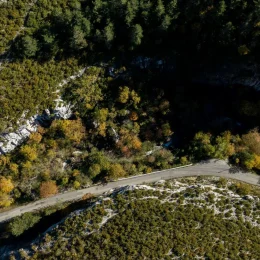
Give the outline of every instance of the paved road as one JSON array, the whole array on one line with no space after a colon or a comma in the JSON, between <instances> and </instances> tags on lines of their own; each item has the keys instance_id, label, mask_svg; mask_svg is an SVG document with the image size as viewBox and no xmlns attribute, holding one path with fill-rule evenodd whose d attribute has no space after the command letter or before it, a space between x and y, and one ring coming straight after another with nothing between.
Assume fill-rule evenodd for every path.
<instances>
[{"instance_id":1,"label":"paved road","mask_svg":"<svg viewBox=\"0 0 260 260\"><path fill-rule=\"evenodd\" d=\"M69 201L76 200L80 199L84 194L89 193L97 195L118 187L122 186L138 184L155 182L162 179L169 179L181 177L198 176L219 176L234 179L245 182L250 184L259 185L259 176L249 173L229 173L230 168L224 161L218 160L210 160L210 161L186 167L176 168L155 172L149 174L141 175L123 179L113 182L111 182L104 186L95 186L88 188L80 190L68 192L61 194L45 199L34 202L27 205L18 207L14 209L1 213L0 214L0 222L8 220L23 213L32 211L40 209L46 207L51 206L56 204L56 203Z\"/></svg>"}]
</instances>

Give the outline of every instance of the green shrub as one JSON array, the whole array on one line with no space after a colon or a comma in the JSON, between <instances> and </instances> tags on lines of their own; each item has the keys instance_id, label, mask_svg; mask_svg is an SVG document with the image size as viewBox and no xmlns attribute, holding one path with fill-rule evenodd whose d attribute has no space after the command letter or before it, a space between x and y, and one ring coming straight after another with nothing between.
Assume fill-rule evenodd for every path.
<instances>
[{"instance_id":1,"label":"green shrub","mask_svg":"<svg viewBox=\"0 0 260 260\"><path fill-rule=\"evenodd\" d=\"M33 213L27 212L29 213L25 213L21 216L15 218L8 224L8 228L13 236L18 236L22 234L27 230L35 225L35 224L39 222L41 218L39 215Z\"/></svg>"}]
</instances>

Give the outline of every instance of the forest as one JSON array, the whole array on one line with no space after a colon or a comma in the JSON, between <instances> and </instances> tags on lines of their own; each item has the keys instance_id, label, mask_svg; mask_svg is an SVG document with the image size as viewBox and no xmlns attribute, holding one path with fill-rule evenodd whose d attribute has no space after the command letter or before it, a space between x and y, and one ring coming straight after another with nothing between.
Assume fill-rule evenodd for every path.
<instances>
[{"instance_id":1,"label":"forest","mask_svg":"<svg viewBox=\"0 0 260 260\"><path fill-rule=\"evenodd\" d=\"M42 114L47 108L52 115L56 100L60 98L72 107L72 113L70 119L58 119L52 116L12 152L0 155L0 208L6 208L46 197L71 189L78 189L120 178L191 163L210 158L226 159L235 166L258 173L260 169L259 92L246 86L232 85L221 87L193 84L192 78L198 71L201 64L227 61L258 64L258 39L260 22L258 1L222 1L138 0L125 1L107 0L85 1L48 0L28 1L13 0L0 2L0 133L9 133L32 116ZM84 68L82 76L61 85L61 83ZM144 65L146 60L150 60L150 65Z\"/></svg>"},{"instance_id":2,"label":"forest","mask_svg":"<svg viewBox=\"0 0 260 260\"><path fill-rule=\"evenodd\" d=\"M11 254L10 259L51 259L110 259L115 257L119 259L142 259L146 258L153 259L194 259L198 258L207 259L258 259L260 255L259 246L260 241L259 232L260 223L259 214L260 206L259 201L260 191L258 187L254 187L249 185L220 178L194 177L155 183L151 185L140 185L120 188L110 194L105 195L92 200L91 204L72 213L50 229L44 235L40 235L29 247L19 248ZM19 230L19 218L9 224L12 231ZM23 220L29 219L25 213Z\"/></svg>"}]
</instances>

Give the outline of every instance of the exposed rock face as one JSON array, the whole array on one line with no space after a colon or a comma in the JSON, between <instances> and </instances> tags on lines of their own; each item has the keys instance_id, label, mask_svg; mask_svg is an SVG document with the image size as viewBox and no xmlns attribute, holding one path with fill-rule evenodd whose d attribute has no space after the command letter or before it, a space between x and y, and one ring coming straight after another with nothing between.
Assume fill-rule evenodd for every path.
<instances>
[{"instance_id":1,"label":"exposed rock face","mask_svg":"<svg viewBox=\"0 0 260 260\"><path fill-rule=\"evenodd\" d=\"M59 99L55 101L57 104L55 108L52 112L52 113L47 109L40 115L36 115L32 117L29 119L15 131L13 132L4 133L0 134L0 154L4 154L9 152L13 150L19 145L27 138L29 137L31 133L37 131L38 126L43 125L51 120L56 119L66 119L70 118L72 114L71 105L69 104L65 104L63 100Z\"/></svg>"},{"instance_id":2,"label":"exposed rock face","mask_svg":"<svg viewBox=\"0 0 260 260\"><path fill-rule=\"evenodd\" d=\"M70 104L66 104L60 97L55 100L56 106L51 112L47 108L42 114L33 116L27 120L15 131L10 130L0 134L0 154L4 154L12 151L25 140L29 137L31 133L37 131L38 126L45 124L51 120L56 119L69 119L72 115L72 107ZM85 67L75 75L70 76L68 79L62 81L59 85L59 87L63 87L65 85L70 81L82 76L86 69ZM60 92L57 90L57 94Z\"/></svg>"},{"instance_id":3,"label":"exposed rock face","mask_svg":"<svg viewBox=\"0 0 260 260\"><path fill-rule=\"evenodd\" d=\"M25 124L18 128L18 130L14 132L8 133L4 133L0 135L1 140L0 145L0 154L8 153L9 152L16 148L22 141L28 137L31 133L36 131L38 126L37 117L37 116L30 118Z\"/></svg>"},{"instance_id":4,"label":"exposed rock face","mask_svg":"<svg viewBox=\"0 0 260 260\"><path fill-rule=\"evenodd\" d=\"M54 100L57 102L57 104L54 110L53 109L53 114L55 119L67 119L71 117L72 113L72 106L69 104L65 104L63 100L62 99L61 99Z\"/></svg>"}]
</instances>

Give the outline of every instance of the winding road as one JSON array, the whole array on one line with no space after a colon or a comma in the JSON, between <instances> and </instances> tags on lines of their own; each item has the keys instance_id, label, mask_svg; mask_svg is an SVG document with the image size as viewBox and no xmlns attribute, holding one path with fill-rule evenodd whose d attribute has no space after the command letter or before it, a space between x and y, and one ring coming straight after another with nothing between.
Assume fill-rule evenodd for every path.
<instances>
[{"instance_id":1,"label":"winding road","mask_svg":"<svg viewBox=\"0 0 260 260\"><path fill-rule=\"evenodd\" d=\"M218 176L227 178L234 179L245 182L251 184L260 186L259 182L260 176L250 173L243 173L241 172L231 173L229 165L225 161L219 160L208 160L210 161L203 162L193 165L189 165L176 168L169 169L131 177L118 180L113 182L109 182L106 186L94 186L80 190L62 193L52 197L45 199L39 200L35 202L22 206L18 207L2 213L0 213L0 222L3 222L20 215L26 212L29 212L54 205L58 203L69 201L78 200L82 198L86 193L90 193L96 195L101 194L110 190L116 188L123 186L155 182L164 179L164 180L169 179L182 177L201 176Z\"/></svg>"}]
</instances>

